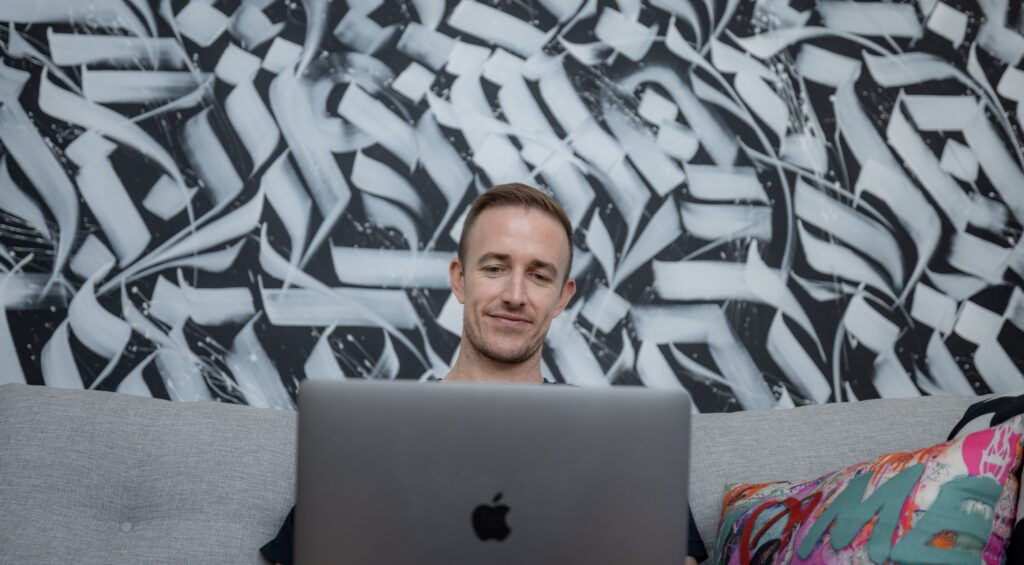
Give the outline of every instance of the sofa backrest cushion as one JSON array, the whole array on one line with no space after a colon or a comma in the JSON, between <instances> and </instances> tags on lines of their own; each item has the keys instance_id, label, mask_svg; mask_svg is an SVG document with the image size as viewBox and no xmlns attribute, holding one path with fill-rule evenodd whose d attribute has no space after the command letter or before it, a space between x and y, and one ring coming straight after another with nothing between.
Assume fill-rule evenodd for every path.
<instances>
[{"instance_id":1,"label":"sofa backrest cushion","mask_svg":"<svg viewBox=\"0 0 1024 565\"><path fill-rule=\"evenodd\" d=\"M713 545L726 486L730 483L809 480L832 471L894 451L910 451L945 441L949 431L970 404L978 401L979 397L958 396L875 400L850 403L820 405L768 412L758 411L694 415L691 443L690 505L701 536L710 550Z\"/></svg>"},{"instance_id":2,"label":"sofa backrest cushion","mask_svg":"<svg viewBox=\"0 0 1024 565\"><path fill-rule=\"evenodd\" d=\"M294 501L296 413L213 403L175 403L112 393L0 384L0 557L10 563L261 563L259 547L273 538Z\"/></svg>"}]
</instances>

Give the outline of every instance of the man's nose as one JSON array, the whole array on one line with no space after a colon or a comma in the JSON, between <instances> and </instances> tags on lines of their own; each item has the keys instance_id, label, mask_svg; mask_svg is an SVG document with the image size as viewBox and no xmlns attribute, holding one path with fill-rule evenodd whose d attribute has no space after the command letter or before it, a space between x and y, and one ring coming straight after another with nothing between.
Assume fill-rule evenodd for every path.
<instances>
[{"instance_id":1,"label":"man's nose","mask_svg":"<svg viewBox=\"0 0 1024 565\"><path fill-rule=\"evenodd\" d=\"M517 274L514 276L508 277L502 297L503 301L507 304L514 307L522 307L525 303L525 295L526 291L524 277L526 276Z\"/></svg>"}]
</instances>

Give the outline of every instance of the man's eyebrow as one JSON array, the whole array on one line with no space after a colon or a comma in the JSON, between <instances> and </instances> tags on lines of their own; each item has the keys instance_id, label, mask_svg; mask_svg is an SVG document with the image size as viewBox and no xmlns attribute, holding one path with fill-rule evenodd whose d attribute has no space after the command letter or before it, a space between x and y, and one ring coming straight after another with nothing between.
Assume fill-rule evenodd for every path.
<instances>
[{"instance_id":1,"label":"man's eyebrow","mask_svg":"<svg viewBox=\"0 0 1024 565\"><path fill-rule=\"evenodd\" d=\"M477 261L478 264L481 264L491 260L505 261L509 260L511 256L509 254L494 252L488 252L479 257Z\"/></svg>"}]
</instances>

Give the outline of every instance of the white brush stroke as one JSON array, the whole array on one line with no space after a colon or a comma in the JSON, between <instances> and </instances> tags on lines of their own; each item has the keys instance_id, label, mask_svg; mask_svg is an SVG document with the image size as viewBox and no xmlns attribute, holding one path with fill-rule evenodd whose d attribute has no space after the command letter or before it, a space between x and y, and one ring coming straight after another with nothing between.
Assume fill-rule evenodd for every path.
<instances>
[{"instance_id":1,"label":"white brush stroke","mask_svg":"<svg viewBox=\"0 0 1024 565\"><path fill-rule=\"evenodd\" d=\"M861 293L857 294L850 301L842 318L842 322L848 335L853 337L859 343L880 356L891 351L899 335L899 328L876 310L870 306Z\"/></svg>"},{"instance_id":2,"label":"white brush stroke","mask_svg":"<svg viewBox=\"0 0 1024 565\"><path fill-rule=\"evenodd\" d=\"M477 45L456 40L450 53L444 69L447 73L456 76L460 76L464 74L480 74L484 65L492 53L491 49Z\"/></svg>"},{"instance_id":3,"label":"white brush stroke","mask_svg":"<svg viewBox=\"0 0 1024 565\"><path fill-rule=\"evenodd\" d=\"M338 287L331 289L328 294L318 290L291 288L287 290L261 289L261 298L270 324L281 326L328 326L334 324L340 326L374 326L381 320L399 330L410 330L415 328L420 320L404 290L386 290ZM359 308L352 308L357 303Z\"/></svg>"},{"instance_id":4,"label":"white brush stroke","mask_svg":"<svg viewBox=\"0 0 1024 565\"><path fill-rule=\"evenodd\" d=\"M290 41L277 37L271 43L270 47L262 60L261 67L269 72L277 74L288 69L298 61L301 55L302 47Z\"/></svg>"},{"instance_id":5,"label":"white brush stroke","mask_svg":"<svg viewBox=\"0 0 1024 565\"><path fill-rule=\"evenodd\" d=\"M184 323L189 317L189 305L180 287L171 282L163 276L159 276L155 285L147 307L146 313L170 327L174 327Z\"/></svg>"},{"instance_id":6,"label":"white brush stroke","mask_svg":"<svg viewBox=\"0 0 1024 565\"><path fill-rule=\"evenodd\" d=\"M935 332L929 340L926 350L924 360L929 373L925 378L918 378L918 384L926 393L934 395L940 394L951 395L976 395L975 391L950 352L939 334Z\"/></svg>"},{"instance_id":7,"label":"white brush stroke","mask_svg":"<svg viewBox=\"0 0 1024 565\"><path fill-rule=\"evenodd\" d=\"M787 135L783 141L780 150L780 158L792 164L812 171L818 175L823 176L828 170L828 151L823 141L816 135L801 132Z\"/></svg>"},{"instance_id":8,"label":"white brush stroke","mask_svg":"<svg viewBox=\"0 0 1024 565\"><path fill-rule=\"evenodd\" d=\"M864 2L854 3L835 0L825 0L817 5L818 12L826 27L865 36L884 36L917 39L922 36L922 29L915 8L909 4L895 4Z\"/></svg>"},{"instance_id":9,"label":"white brush stroke","mask_svg":"<svg viewBox=\"0 0 1024 565\"><path fill-rule=\"evenodd\" d=\"M524 68L524 60L500 48L496 48L482 67L482 74L484 78L497 85L502 86L508 81L520 76L522 76Z\"/></svg>"},{"instance_id":10,"label":"white brush stroke","mask_svg":"<svg viewBox=\"0 0 1024 565\"><path fill-rule=\"evenodd\" d=\"M411 171L418 159L418 153L412 126L394 114L381 103L373 98L357 85L352 83L346 90L338 107L338 113L343 117L368 133L383 146L393 153L407 165Z\"/></svg>"},{"instance_id":11,"label":"white brush stroke","mask_svg":"<svg viewBox=\"0 0 1024 565\"><path fill-rule=\"evenodd\" d=\"M421 162L428 175L446 199L451 211L460 202L472 180L472 173L440 128L435 120L433 113L428 111L423 113L417 123L416 130L417 149L421 157Z\"/></svg>"},{"instance_id":12,"label":"white brush stroke","mask_svg":"<svg viewBox=\"0 0 1024 565\"><path fill-rule=\"evenodd\" d=\"M67 320L59 324L57 328L43 347L40 356L41 373L46 386L58 388L79 389L85 388L71 349L69 341L70 336Z\"/></svg>"},{"instance_id":13,"label":"white brush stroke","mask_svg":"<svg viewBox=\"0 0 1024 565\"><path fill-rule=\"evenodd\" d=\"M228 118L250 156L253 162L253 171L259 170L275 149L280 139L280 132L274 120L252 82L247 81L238 84L225 99L225 110Z\"/></svg>"},{"instance_id":14,"label":"white brush stroke","mask_svg":"<svg viewBox=\"0 0 1024 565\"><path fill-rule=\"evenodd\" d=\"M769 242L772 238L772 208L764 206L712 204L683 201L680 205L680 213L683 227L688 235L706 240L753 238Z\"/></svg>"},{"instance_id":15,"label":"white brush stroke","mask_svg":"<svg viewBox=\"0 0 1024 565\"><path fill-rule=\"evenodd\" d=\"M979 107L962 132L968 145L978 160L980 166L1001 198L1011 210L1018 221L1024 221L1024 193L1021 189L1024 185L1024 174L992 125L987 118L983 109Z\"/></svg>"},{"instance_id":16,"label":"white brush stroke","mask_svg":"<svg viewBox=\"0 0 1024 565\"><path fill-rule=\"evenodd\" d=\"M777 76L762 63L750 56L717 39L710 42L710 58L713 66L723 73L734 74L743 72L774 82L778 80Z\"/></svg>"},{"instance_id":17,"label":"white brush stroke","mask_svg":"<svg viewBox=\"0 0 1024 565\"><path fill-rule=\"evenodd\" d=\"M117 147L91 130L81 135L67 147L66 154L80 167L76 178L82 198L89 207L118 257L118 264L123 267L131 263L143 253L151 240L150 232L108 158Z\"/></svg>"},{"instance_id":18,"label":"white brush stroke","mask_svg":"<svg viewBox=\"0 0 1024 565\"><path fill-rule=\"evenodd\" d=\"M250 4L244 2L232 16L227 30L238 39L243 47L247 49L256 49L264 43L274 38L287 26L285 22L273 23L261 9Z\"/></svg>"},{"instance_id":19,"label":"white brush stroke","mask_svg":"<svg viewBox=\"0 0 1024 565\"><path fill-rule=\"evenodd\" d=\"M573 322L582 303L577 303L573 310L566 310L552 321L545 342L551 347L552 355L561 374L566 383L578 386L590 386L601 387L610 385L608 379L583 336L577 329Z\"/></svg>"},{"instance_id":20,"label":"white brush stroke","mask_svg":"<svg viewBox=\"0 0 1024 565\"><path fill-rule=\"evenodd\" d=\"M580 313L598 329L608 335L629 311L631 306L628 301L604 285L598 284L586 301Z\"/></svg>"},{"instance_id":21,"label":"white brush stroke","mask_svg":"<svg viewBox=\"0 0 1024 565\"><path fill-rule=\"evenodd\" d=\"M147 210L162 220L167 221L185 209L198 190L194 188L190 188L183 194L181 190L168 175L161 175L155 184L151 187L142 203Z\"/></svg>"},{"instance_id":22,"label":"white brush stroke","mask_svg":"<svg viewBox=\"0 0 1024 565\"><path fill-rule=\"evenodd\" d=\"M230 43L218 59L214 71L215 77L228 84L234 86L250 81L258 72L261 66L262 60L258 57Z\"/></svg>"},{"instance_id":23,"label":"white brush stroke","mask_svg":"<svg viewBox=\"0 0 1024 565\"><path fill-rule=\"evenodd\" d=\"M658 148L667 155L683 162L688 162L695 156L700 146L699 139L693 130L675 121L664 121L659 124L656 141Z\"/></svg>"},{"instance_id":24,"label":"white brush stroke","mask_svg":"<svg viewBox=\"0 0 1024 565\"><path fill-rule=\"evenodd\" d=\"M138 37L147 37L149 33L145 26L125 2L118 0L98 0L85 3L74 0L50 0L43 2L36 0L5 0L0 6L0 21L35 24L49 23L74 24L86 27L95 22L102 22L105 27L126 30Z\"/></svg>"},{"instance_id":25,"label":"white brush stroke","mask_svg":"<svg viewBox=\"0 0 1024 565\"><path fill-rule=\"evenodd\" d=\"M919 283L915 287L913 302L910 313L913 318L933 328L942 335L947 335L952 331L957 312L957 304L954 300L923 283Z\"/></svg>"},{"instance_id":26,"label":"white brush stroke","mask_svg":"<svg viewBox=\"0 0 1024 565\"><path fill-rule=\"evenodd\" d=\"M94 234L90 234L85 239L70 262L69 266L75 274L84 279L89 278L92 274L105 265L115 263L116 257L109 250Z\"/></svg>"},{"instance_id":27,"label":"white brush stroke","mask_svg":"<svg viewBox=\"0 0 1024 565\"><path fill-rule=\"evenodd\" d=\"M0 101L4 102L0 108L0 139L11 157L39 192L43 200L57 220L60 235L57 242L53 268L54 277L60 273L68 260L75 232L78 228L79 211L78 200L75 190L65 171L17 100L17 98L29 77L28 73L11 68L0 62ZM40 104L43 97L40 93Z\"/></svg>"},{"instance_id":28,"label":"white brush stroke","mask_svg":"<svg viewBox=\"0 0 1024 565\"><path fill-rule=\"evenodd\" d=\"M307 379L320 380L346 380L346 376L340 367L329 343L329 338L335 326L331 326L322 332L303 366L303 373Z\"/></svg>"},{"instance_id":29,"label":"white brush stroke","mask_svg":"<svg viewBox=\"0 0 1024 565\"><path fill-rule=\"evenodd\" d=\"M926 28L949 40L955 48L959 47L963 42L967 33L968 16L962 12L959 11L942 2L938 2L928 18L926 24Z\"/></svg>"},{"instance_id":30,"label":"white brush stroke","mask_svg":"<svg viewBox=\"0 0 1024 565\"><path fill-rule=\"evenodd\" d=\"M914 125L920 131L958 131L964 128L979 106L978 100L972 96L922 95L903 95L901 99Z\"/></svg>"},{"instance_id":31,"label":"white brush stroke","mask_svg":"<svg viewBox=\"0 0 1024 565\"><path fill-rule=\"evenodd\" d=\"M45 239L52 239L52 234L42 211L32 198L25 194L10 176L6 155L0 155L0 209L7 213L18 217L35 230Z\"/></svg>"},{"instance_id":32,"label":"white brush stroke","mask_svg":"<svg viewBox=\"0 0 1024 565\"><path fill-rule=\"evenodd\" d=\"M547 39L543 32L526 22L493 7L471 0L461 0L447 18L447 24L456 30L492 43L524 57L528 57L543 46Z\"/></svg>"},{"instance_id":33,"label":"white brush stroke","mask_svg":"<svg viewBox=\"0 0 1024 565\"><path fill-rule=\"evenodd\" d=\"M407 56L436 72L442 70L455 44L455 40L450 37L431 28L426 27L416 22L410 22L405 28L397 43L397 50Z\"/></svg>"},{"instance_id":34,"label":"white brush stroke","mask_svg":"<svg viewBox=\"0 0 1024 565\"><path fill-rule=\"evenodd\" d=\"M253 328L255 323L260 318L257 314L246 324L235 338L231 350L225 358L225 362L231 370L239 389L244 395L248 405L261 408L270 408L282 410L294 410L295 406L283 384L279 373L257 337Z\"/></svg>"},{"instance_id":35,"label":"white brush stroke","mask_svg":"<svg viewBox=\"0 0 1024 565\"><path fill-rule=\"evenodd\" d=\"M672 199L666 199L657 211L650 219L632 247L621 259L609 286L614 289L624 280L668 245L677 239L682 232L682 224L677 210Z\"/></svg>"},{"instance_id":36,"label":"white brush stroke","mask_svg":"<svg viewBox=\"0 0 1024 565\"><path fill-rule=\"evenodd\" d=\"M82 90L86 99L98 104L122 104L129 103L140 104L164 101L181 97L193 91L210 78L211 73L201 73L197 75L187 71L119 70L90 70L85 66L81 74Z\"/></svg>"},{"instance_id":37,"label":"white brush stroke","mask_svg":"<svg viewBox=\"0 0 1024 565\"><path fill-rule=\"evenodd\" d=\"M1004 62L1012 68L1016 66L1024 56L1024 37L1016 31L1005 28L988 19L982 26L975 40L976 44Z\"/></svg>"},{"instance_id":38,"label":"white brush stroke","mask_svg":"<svg viewBox=\"0 0 1024 565\"><path fill-rule=\"evenodd\" d=\"M397 92L402 94L414 102L419 103L428 90L435 79L435 75L424 67L413 61L400 73L392 83L392 88Z\"/></svg>"},{"instance_id":39,"label":"white brush stroke","mask_svg":"<svg viewBox=\"0 0 1024 565\"><path fill-rule=\"evenodd\" d=\"M769 200L755 171L752 167L722 167L711 165L687 164L686 171L688 177L687 190L690 196L707 201L734 203L740 201L768 204Z\"/></svg>"},{"instance_id":40,"label":"white brush stroke","mask_svg":"<svg viewBox=\"0 0 1024 565\"><path fill-rule=\"evenodd\" d=\"M196 43L201 47L208 47L214 43L227 28L230 21L226 15L209 4L198 1L190 1L185 6L175 17L175 21L182 35Z\"/></svg>"},{"instance_id":41,"label":"white brush stroke","mask_svg":"<svg viewBox=\"0 0 1024 565\"><path fill-rule=\"evenodd\" d=\"M331 246L331 256L335 273L339 281L345 284L376 287L405 288L446 289L450 286L448 270L449 263L454 257L454 253L442 251L415 251L391 249L375 249Z\"/></svg>"},{"instance_id":42,"label":"white brush stroke","mask_svg":"<svg viewBox=\"0 0 1024 565\"><path fill-rule=\"evenodd\" d=\"M664 358L657 346L651 342L643 341L640 345L636 362L636 372L646 388L669 390L684 388L672 368Z\"/></svg>"},{"instance_id":43,"label":"white brush stroke","mask_svg":"<svg viewBox=\"0 0 1024 565\"><path fill-rule=\"evenodd\" d=\"M976 276L993 284L998 284L1003 280L1003 276L1009 262L1012 249L993 244L979 237L967 232L955 234L952 238L950 250L947 258L950 264L962 272Z\"/></svg>"},{"instance_id":44,"label":"white brush stroke","mask_svg":"<svg viewBox=\"0 0 1024 565\"><path fill-rule=\"evenodd\" d=\"M826 275L836 276L853 282L866 284L880 291L893 300L896 296L889 285L865 259L852 250L842 246L825 242L810 234L801 223L797 225L800 244L803 250L805 259L814 270Z\"/></svg>"},{"instance_id":45,"label":"white brush stroke","mask_svg":"<svg viewBox=\"0 0 1024 565\"><path fill-rule=\"evenodd\" d=\"M653 44L658 30L658 25L645 26L616 10L606 7L601 12L594 28L594 34L597 39L610 46L634 62L639 62L645 57Z\"/></svg>"},{"instance_id":46,"label":"white brush stroke","mask_svg":"<svg viewBox=\"0 0 1024 565\"><path fill-rule=\"evenodd\" d=\"M1004 205L999 202L977 193L972 193L971 197L972 203L972 207L969 222L971 226L980 228L995 234L1001 234L1003 230L1008 224L1010 215L1008 210Z\"/></svg>"},{"instance_id":47,"label":"white brush stroke","mask_svg":"<svg viewBox=\"0 0 1024 565\"><path fill-rule=\"evenodd\" d=\"M796 60L795 71L806 80L834 88L854 79L860 75L861 61L809 44L800 45L800 50Z\"/></svg>"},{"instance_id":48,"label":"white brush stroke","mask_svg":"<svg viewBox=\"0 0 1024 565\"><path fill-rule=\"evenodd\" d=\"M311 132L318 132L318 120L308 100L309 85L303 80L297 79L291 70L285 69L271 82L270 93L271 107L283 135L311 194L323 218L322 224L307 249L307 255L302 262L308 259L308 254L316 250L347 206L351 198L351 191L328 145Z\"/></svg>"},{"instance_id":49,"label":"white brush stroke","mask_svg":"<svg viewBox=\"0 0 1024 565\"><path fill-rule=\"evenodd\" d=\"M938 159L906 119L901 111L897 110L893 114L886 129L887 141L901 157L906 165L914 174L925 189L932 195L933 199L959 232L966 228L970 202L966 194L951 176L940 168Z\"/></svg>"},{"instance_id":50,"label":"white brush stroke","mask_svg":"<svg viewBox=\"0 0 1024 565\"><path fill-rule=\"evenodd\" d=\"M738 143L735 133L705 105L701 103L688 85L681 79L677 70L669 66L658 66L648 65L634 72L622 81L624 87L628 90L645 81L655 82L663 86L680 110L686 121L698 135L704 148L716 164L724 167L733 165L738 152Z\"/></svg>"},{"instance_id":51,"label":"white brush stroke","mask_svg":"<svg viewBox=\"0 0 1024 565\"><path fill-rule=\"evenodd\" d=\"M746 71L737 72L734 82L734 87L749 109L768 126L778 139L784 139L789 120L788 107L781 97L759 77Z\"/></svg>"},{"instance_id":52,"label":"white brush stroke","mask_svg":"<svg viewBox=\"0 0 1024 565\"><path fill-rule=\"evenodd\" d=\"M101 306L96 298L95 283L109 272L110 265L96 271L83 284L70 303L67 320L76 337L91 351L107 359L118 357L127 345L131 335L131 328L120 318L112 314Z\"/></svg>"},{"instance_id":53,"label":"white brush stroke","mask_svg":"<svg viewBox=\"0 0 1024 565\"><path fill-rule=\"evenodd\" d=\"M333 31L333 35L345 46L356 51L369 54L375 53L383 44L387 42L396 30L395 26L383 27L367 16L354 10L349 10L340 21Z\"/></svg>"},{"instance_id":54,"label":"white brush stroke","mask_svg":"<svg viewBox=\"0 0 1024 565\"><path fill-rule=\"evenodd\" d=\"M904 275L903 257L898 243L883 225L864 214L815 189L799 178L796 184L794 196L794 211L798 218L824 231L831 233L861 253L881 264L892 283L891 287L898 290L902 287Z\"/></svg>"},{"instance_id":55,"label":"white brush stroke","mask_svg":"<svg viewBox=\"0 0 1024 565\"><path fill-rule=\"evenodd\" d=\"M976 181L980 166L977 158L971 150L967 147L953 139L947 139L940 160L940 167L945 171L952 175L956 178L965 182L972 183Z\"/></svg>"},{"instance_id":56,"label":"white brush stroke","mask_svg":"<svg viewBox=\"0 0 1024 565\"><path fill-rule=\"evenodd\" d=\"M427 212L425 202L413 186L403 176L384 164L358 151L355 156L351 174L351 181L356 187L365 192L384 198L409 209L421 219Z\"/></svg>"},{"instance_id":57,"label":"white brush stroke","mask_svg":"<svg viewBox=\"0 0 1024 565\"><path fill-rule=\"evenodd\" d=\"M152 398L152 393L144 380L143 372L156 357L155 353L148 356L141 362L133 368L131 372L119 383L116 389L118 393L150 398Z\"/></svg>"},{"instance_id":58,"label":"white brush stroke","mask_svg":"<svg viewBox=\"0 0 1024 565\"><path fill-rule=\"evenodd\" d=\"M197 288L192 286L187 282L179 268L178 273L179 287L188 306L189 317L197 324L207 326L219 326L240 323L256 314L251 292L248 287L212 288Z\"/></svg>"},{"instance_id":59,"label":"white brush stroke","mask_svg":"<svg viewBox=\"0 0 1024 565\"><path fill-rule=\"evenodd\" d=\"M202 181L200 187L205 190L215 205L224 205L234 199L242 190L243 182L225 149L212 127L210 114L214 108L206 108L189 119L181 130L181 149Z\"/></svg>"},{"instance_id":60,"label":"white brush stroke","mask_svg":"<svg viewBox=\"0 0 1024 565\"><path fill-rule=\"evenodd\" d=\"M143 68L150 67L176 70L185 69L187 56L182 46L172 38L129 37L120 35L104 35L54 32L52 28L47 28L47 43L53 62L60 66L72 66L96 64L108 65L119 68Z\"/></svg>"},{"instance_id":61,"label":"white brush stroke","mask_svg":"<svg viewBox=\"0 0 1024 565\"><path fill-rule=\"evenodd\" d=\"M303 189L300 179L289 161L287 153L282 153L266 171L261 181L261 187L265 192L268 202L280 218L288 234L290 242L290 263L293 269L297 269L302 256L302 251L309 231L312 202Z\"/></svg>"},{"instance_id":62,"label":"white brush stroke","mask_svg":"<svg viewBox=\"0 0 1024 565\"><path fill-rule=\"evenodd\" d=\"M417 222L406 208L390 200L379 197L369 193L362 193L361 197L369 225L394 228L403 236L409 249L417 250L421 248L419 229Z\"/></svg>"},{"instance_id":63,"label":"white brush stroke","mask_svg":"<svg viewBox=\"0 0 1024 565\"><path fill-rule=\"evenodd\" d=\"M610 235L599 214L595 213L592 218L586 232L585 240L588 247L600 265L605 274L606 280L612 280L614 277L616 257L615 247Z\"/></svg>"},{"instance_id":64,"label":"white brush stroke","mask_svg":"<svg viewBox=\"0 0 1024 565\"><path fill-rule=\"evenodd\" d=\"M86 129L92 129L139 152L144 156L154 161L182 187L185 187L185 182L175 161L168 151L138 126L117 112L92 103L53 84L44 71L39 83L39 91L38 102L40 109L54 118L81 126ZM0 131L7 129L0 126Z\"/></svg>"},{"instance_id":65,"label":"white brush stroke","mask_svg":"<svg viewBox=\"0 0 1024 565\"><path fill-rule=\"evenodd\" d=\"M786 376L790 385L803 396L818 404L826 403L832 392L831 386L815 361L811 358L786 324L781 311L774 316L767 333L766 348L773 361L782 369Z\"/></svg>"},{"instance_id":66,"label":"white brush stroke","mask_svg":"<svg viewBox=\"0 0 1024 565\"><path fill-rule=\"evenodd\" d=\"M876 358L873 365L872 383L881 398L909 398L922 396L906 371L892 352L887 352Z\"/></svg>"},{"instance_id":67,"label":"white brush stroke","mask_svg":"<svg viewBox=\"0 0 1024 565\"><path fill-rule=\"evenodd\" d=\"M660 197L664 196L686 181L686 175L682 169L659 149L654 135L635 118L627 114L617 102L610 102L602 105L603 115L606 123L640 173Z\"/></svg>"}]
</instances>

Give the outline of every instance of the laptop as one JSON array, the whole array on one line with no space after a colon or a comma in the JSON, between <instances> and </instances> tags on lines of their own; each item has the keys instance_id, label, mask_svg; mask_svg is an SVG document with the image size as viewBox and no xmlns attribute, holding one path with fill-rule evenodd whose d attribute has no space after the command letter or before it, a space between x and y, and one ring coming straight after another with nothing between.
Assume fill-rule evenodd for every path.
<instances>
[{"instance_id":1,"label":"laptop","mask_svg":"<svg viewBox=\"0 0 1024 565\"><path fill-rule=\"evenodd\" d=\"M512 384L444 383L305 380L300 389L295 561L300 564L500 564L682 564L686 554L690 400L684 390L655 390L636 387L587 388Z\"/></svg>"}]
</instances>

